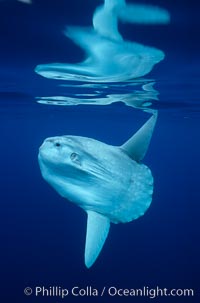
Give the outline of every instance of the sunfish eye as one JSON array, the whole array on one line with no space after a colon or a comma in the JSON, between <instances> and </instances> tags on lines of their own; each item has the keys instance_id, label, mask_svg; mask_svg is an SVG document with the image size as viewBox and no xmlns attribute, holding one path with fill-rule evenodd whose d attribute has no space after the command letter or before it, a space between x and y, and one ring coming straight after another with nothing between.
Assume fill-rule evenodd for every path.
<instances>
[{"instance_id":1,"label":"sunfish eye","mask_svg":"<svg viewBox=\"0 0 200 303\"><path fill-rule=\"evenodd\" d=\"M70 156L70 159L73 161L77 160L78 156L78 154L73 152Z\"/></svg>"},{"instance_id":2,"label":"sunfish eye","mask_svg":"<svg viewBox=\"0 0 200 303\"><path fill-rule=\"evenodd\" d=\"M57 143L56 141L54 145L57 147L60 147L61 146L60 142L57 141Z\"/></svg>"}]
</instances>

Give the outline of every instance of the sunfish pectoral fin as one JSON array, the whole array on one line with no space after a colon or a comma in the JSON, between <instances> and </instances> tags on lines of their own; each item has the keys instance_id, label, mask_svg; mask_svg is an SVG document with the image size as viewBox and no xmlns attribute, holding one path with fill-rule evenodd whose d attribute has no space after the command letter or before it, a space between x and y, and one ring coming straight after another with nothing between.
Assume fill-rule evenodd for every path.
<instances>
[{"instance_id":1,"label":"sunfish pectoral fin","mask_svg":"<svg viewBox=\"0 0 200 303\"><path fill-rule=\"evenodd\" d=\"M157 119L157 111L155 111L151 118L127 141L120 147L134 160L135 160L139 162L143 159L148 149L154 129Z\"/></svg>"},{"instance_id":2,"label":"sunfish pectoral fin","mask_svg":"<svg viewBox=\"0 0 200 303\"><path fill-rule=\"evenodd\" d=\"M97 258L103 246L108 234L110 226L110 220L106 217L98 213L91 211L87 211L88 218L87 219L87 231L86 235L85 254L85 264L87 268L91 267Z\"/></svg>"}]
</instances>

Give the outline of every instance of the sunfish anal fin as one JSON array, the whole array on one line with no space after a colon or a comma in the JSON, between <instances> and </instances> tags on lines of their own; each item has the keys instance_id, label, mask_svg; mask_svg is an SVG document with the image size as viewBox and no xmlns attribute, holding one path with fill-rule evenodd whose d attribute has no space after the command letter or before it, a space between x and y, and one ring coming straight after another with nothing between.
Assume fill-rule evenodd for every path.
<instances>
[{"instance_id":1,"label":"sunfish anal fin","mask_svg":"<svg viewBox=\"0 0 200 303\"><path fill-rule=\"evenodd\" d=\"M155 112L151 118L134 134L131 138L120 147L123 150L134 160L138 162L140 162L144 157L148 149L154 129L156 123L157 117L157 112Z\"/></svg>"},{"instance_id":2,"label":"sunfish anal fin","mask_svg":"<svg viewBox=\"0 0 200 303\"><path fill-rule=\"evenodd\" d=\"M88 218L87 219L87 231L86 235L85 252L85 264L87 268L91 267L97 258L103 246L108 234L110 226L110 220L104 216L98 213L91 211L87 211Z\"/></svg>"}]
</instances>

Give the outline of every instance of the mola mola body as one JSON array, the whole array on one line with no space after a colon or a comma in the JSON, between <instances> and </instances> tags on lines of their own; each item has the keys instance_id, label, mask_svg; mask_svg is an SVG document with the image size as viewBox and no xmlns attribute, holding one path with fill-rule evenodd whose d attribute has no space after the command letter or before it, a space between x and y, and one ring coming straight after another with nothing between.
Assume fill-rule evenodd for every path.
<instances>
[{"instance_id":1,"label":"mola mola body","mask_svg":"<svg viewBox=\"0 0 200 303\"><path fill-rule=\"evenodd\" d=\"M38 158L41 171L43 177L61 196L74 203L86 211L88 216L85 252L85 263L88 268L94 263L100 252L107 237L111 223L126 223L138 218L145 213L151 203L153 190L153 178L149 168L141 162L148 148L156 121L157 114L154 114L138 131L134 136L129 139L126 143L119 147L110 145L104 143L87 137L71 136L62 136L47 138L40 148Z\"/></svg>"}]
</instances>

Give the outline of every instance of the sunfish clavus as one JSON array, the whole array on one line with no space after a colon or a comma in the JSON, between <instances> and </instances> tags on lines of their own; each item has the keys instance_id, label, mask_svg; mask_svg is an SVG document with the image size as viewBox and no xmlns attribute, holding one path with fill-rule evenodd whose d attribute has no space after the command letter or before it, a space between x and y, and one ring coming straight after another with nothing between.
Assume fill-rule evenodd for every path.
<instances>
[{"instance_id":1,"label":"sunfish clavus","mask_svg":"<svg viewBox=\"0 0 200 303\"><path fill-rule=\"evenodd\" d=\"M87 215L87 229L85 249L85 263L88 268L95 262L103 246L108 234L110 226L110 222L115 223L124 223L129 222L143 215L151 204L153 189L153 178L150 169L145 165L140 163L145 155L149 145L157 118L157 114L154 114L128 141L121 146L113 146L87 137L71 136L59 136L46 139L40 148L38 158L41 171L43 178L63 197L76 204L86 211Z\"/></svg>"}]
</instances>

